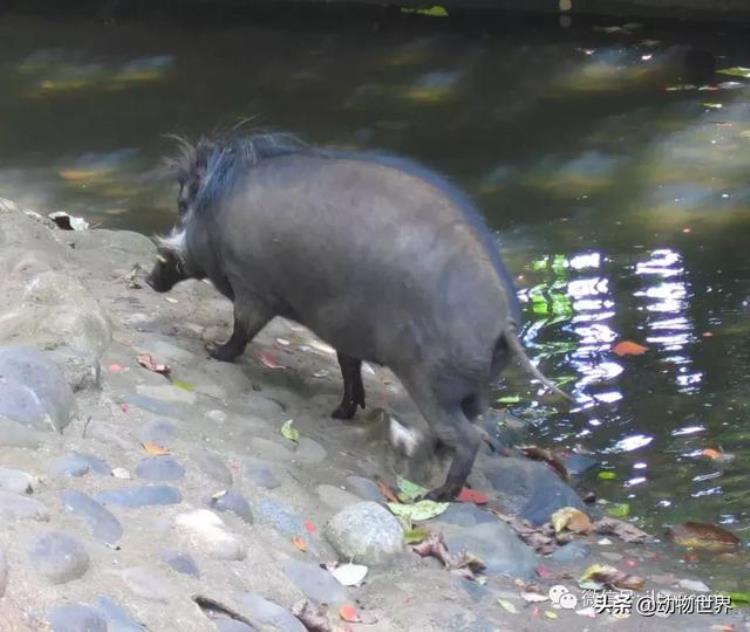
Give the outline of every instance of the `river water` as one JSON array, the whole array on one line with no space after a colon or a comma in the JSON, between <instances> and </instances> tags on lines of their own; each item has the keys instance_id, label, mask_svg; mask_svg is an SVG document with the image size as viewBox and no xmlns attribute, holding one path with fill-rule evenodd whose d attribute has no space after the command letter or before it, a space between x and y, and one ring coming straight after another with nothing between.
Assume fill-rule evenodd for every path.
<instances>
[{"instance_id":1,"label":"river water","mask_svg":"<svg viewBox=\"0 0 750 632\"><path fill-rule=\"evenodd\" d=\"M168 229L174 212L174 186L164 176L159 159L174 148L166 133L200 134L254 116L253 125L295 132L311 142L349 147L379 148L413 157L449 176L474 196L499 240L525 301L525 345L545 372L578 398L573 410L537 395L527 379L512 371L496 397L520 416L532 420L539 445L591 449L611 474L583 483L601 498L626 505L630 517L659 534L667 524L691 519L720 523L750 541L750 256L750 80L712 71L750 64L750 49L742 35L709 31L659 31L633 24L488 26L449 26L439 20L354 21L338 26L328 21L255 23L250 20L97 21L86 18L55 19L6 13L0 16L0 194L31 208L68 211L98 225L154 232ZM721 586L748 590L747 553L729 560L705 561ZM649 348L643 355L619 357L611 349L625 339Z\"/></svg>"}]
</instances>

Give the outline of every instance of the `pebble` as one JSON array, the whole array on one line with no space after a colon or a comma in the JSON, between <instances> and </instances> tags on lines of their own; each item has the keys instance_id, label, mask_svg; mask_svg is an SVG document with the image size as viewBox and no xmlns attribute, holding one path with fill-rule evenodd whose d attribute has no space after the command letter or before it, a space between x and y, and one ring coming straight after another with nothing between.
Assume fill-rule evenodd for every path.
<instances>
[{"instance_id":1,"label":"pebble","mask_svg":"<svg viewBox=\"0 0 750 632\"><path fill-rule=\"evenodd\" d=\"M40 521L45 521L49 520L50 514L46 506L37 500L28 497L28 496L16 494L2 490L0 490L0 519L4 520L23 519L32 519Z\"/></svg>"},{"instance_id":2,"label":"pebble","mask_svg":"<svg viewBox=\"0 0 750 632\"><path fill-rule=\"evenodd\" d=\"M199 509L179 514L175 518L175 525L188 536L191 543L214 558L226 560L243 560L246 555L246 548L239 538L227 530L222 519L214 512L204 509Z\"/></svg>"},{"instance_id":3,"label":"pebble","mask_svg":"<svg viewBox=\"0 0 750 632\"><path fill-rule=\"evenodd\" d=\"M231 486L233 482L233 478L232 473L219 455L203 448L199 448L192 451L190 456L202 472L214 480L227 486Z\"/></svg>"},{"instance_id":4,"label":"pebble","mask_svg":"<svg viewBox=\"0 0 750 632\"><path fill-rule=\"evenodd\" d=\"M136 465L135 472L137 476L144 479L158 481L173 481L182 479L185 474L185 469L170 455L157 456L147 457L143 459Z\"/></svg>"},{"instance_id":5,"label":"pebble","mask_svg":"<svg viewBox=\"0 0 750 632\"><path fill-rule=\"evenodd\" d=\"M128 615L126 611L113 601L105 596L99 596L96 602L96 606L105 618L108 625L108 632L146 632L146 628L135 621Z\"/></svg>"},{"instance_id":6,"label":"pebble","mask_svg":"<svg viewBox=\"0 0 750 632\"><path fill-rule=\"evenodd\" d=\"M7 586L8 578L8 564L7 557L1 545L0 547L0 599L4 596Z\"/></svg>"},{"instance_id":7,"label":"pebble","mask_svg":"<svg viewBox=\"0 0 750 632\"><path fill-rule=\"evenodd\" d=\"M81 604L70 604L68 605L56 606L49 611L47 617L50 624L52 632L108 632L108 628L107 623L99 611L89 606Z\"/></svg>"},{"instance_id":8,"label":"pebble","mask_svg":"<svg viewBox=\"0 0 750 632\"><path fill-rule=\"evenodd\" d=\"M217 511L224 512L229 511L234 513L247 523L252 524L253 520L252 510L248 502L242 495L235 491L229 490L217 497L211 497L206 500L207 504L213 509Z\"/></svg>"},{"instance_id":9,"label":"pebble","mask_svg":"<svg viewBox=\"0 0 750 632\"><path fill-rule=\"evenodd\" d=\"M0 488L18 494L29 494L33 493L33 488L34 478L29 474L21 470L10 468L6 468L0 467Z\"/></svg>"},{"instance_id":10,"label":"pebble","mask_svg":"<svg viewBox=\"0 0 750 632\"><path fill-rule=\"evenodd\" d=\"M265 461L253 458L247 458L244 462L244 469L245 477L257 486L266 489L274 489L282 485L273 472L269 464Z\"/></svg>"},{"instance_id":11,"label":"pebble","mask_svg":"<svg viewBox=\"0 0 750 632\"><path fill-rule=\"evenodd\" d=\"M316 464L324 461L327 457L327 452L319 443L307 437L300 437L295 454L296 458L307 463Z\"/></svg>"},{"instance_id":12,"label":"pebble","mask_svg":"<svg viewBox=\"0 0 750 632\"><path fill-rule=\"evenodd\" d=\"M262 625L274 626L282 632L307 632L306 627L293 615L286 609L256 593L244 593L238 596L238 600L242 605L247 616Z\"/></svg>"},{"instance_id":13,"label":"pebble","mask_svg":"<svg viewBox=\"0 0 750 632\"><path fill-rule=\"evenodd\" d=\"M48 532L41 534L35 535L30 538L27 545L27 554L31 567L54 584L62 584L81 577L85 574L89 566L89 556L84 546L77 538L61 532Z\"/></svg>"},{"instance_id":14,"label":"pebble","mask_svg":"<svg viewBox=\"0 0 750 632\"><path fill-rule=\"evenodd\" d=\"M196 561L189 553L183 553L170 549L161 549L160 556L162 561L176 571L180 573L196 577L200 577L200 571Z\"/></svg>"},{"instance_id":15,"label":"pebble","mask_svg":"<svg viewBox=\"0 0 750 632\"><path fill-rule=\"evenodd\" d=\"M109 490L106 490L97 494L95 499L102 503L134 508L147 506L177 504L183 501L179 490L171 486L165 485L145 485L140 486Z\"/></svg>"},{"instance_id":16,"label":"pebble","mask_svg":"<svg viewBox=\"0 0 750 632\"><path fill-rule=\"evenodd\" d=\"M346 478L346 485L350 490L364 500L367 500L380 503L383 502L383 497L377 485L371 480L367 478L355 475L351 475Z\"/></svg>"},{"instance_id":17,"label":"pebble","mask_svg":"<svg viewBox=\"0 0 750 632\"><path fill-rule=\"evenodd\" d=\"M86 494L75 490L63 490L59 495L66 511L71 513L83 520L93 537L113 545L122 537L123 529L119 520L107 509L98 502Z\"/></svg>"},{"instance_id":18,"label":"pebble","mask_svg":"<svg viewBox=\"0 0 750 632\"><path fill-rule=\"evenodd\" d=\"M371 565L383 564L393 556L403 552L403 530L397 519L386 509L377 503L366 501L352 505L335 514L325 527L326 537L338 554L340 559L348 562L353 561L360 564Z\"/></svg>"},{"instance_id":19,"label":"pebble","mask_svg":"<svg viewBox=\"0 0 750 632\"><path fill-rule=\"evenodd\" d=\"M303 533L303 520L297 511L292 506L269 499L260 499L256 505L256 510L259 517L266 522L270 523L281 532L290 535L298 535Z\"/></svg>"},{"instance_id":20,"label":"pebble","mask_svg":"<svg viewBox=\"0 0 750 632\"><path fill-rule=\"evenodd\" d=\"M141 443L152 442L162 446L168 446L175 438L177 433L175 424L167 420L152 420L144 424L137 432L137 437Z\"/></svg>"},{"instance_id":21,"label":"pebble","mask_svg":"<svg viewBox=\"0 0 750 632\"><path fill-rule=\"evenodd\" d=\"M360 502L360 498L349 492L341 489L332 485L325 484L317 486L316 490L318 495L325 504L336 511L340 510L350 505Z\"/></svg>"},{"instance_id":22,"label":"pebble","mask_svg":"<svg viewBox=\"0 0 750 632\"><path fill-rule=\"evenodd\" d=\"M168 577L153 569L145 567L133 567L123 570L120 574L124 582L134 594L144 599L161 602L165 602L172 596L174 591L170 587Z\"/></svg>"},{"instance_id":23,"label":"pebble","mask_svg":"<svg viewBox=\"0 0 750 632\"><path fill-rule=\"evenodd\" d=\"M303 562L291 559L283 563L283 571L292 583L312 601L318 604L337 604L347 601L347 590L330 573L314 563Z\"/></svg>"}]
</instances>

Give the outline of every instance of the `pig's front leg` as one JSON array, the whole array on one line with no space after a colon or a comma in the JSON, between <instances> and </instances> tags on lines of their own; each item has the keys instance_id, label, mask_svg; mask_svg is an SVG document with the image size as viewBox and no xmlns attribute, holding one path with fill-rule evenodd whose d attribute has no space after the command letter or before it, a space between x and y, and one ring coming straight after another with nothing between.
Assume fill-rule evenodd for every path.
<instances>
[{"instance_id":1,"label":"pig's front leg","mask_svg":"<svg viewBox=\"0 0 750 632\"><path fill-rule=\"evenodd\" d=\"M339 419L350 419L354 416L358 405L365 409L365 393L361 375L361 360L352 357L339 352L337 353L344 384L344 391L341 403L332 413L332 417Z\"/></svg>"},{"instance_id":2,"label":"pig's front leg","mask_svg":"<svg viewBox=\"0 0 750 632\"><path fill-rule=\"evenodd\" d=\"M235 302L233 333L228 341L222 344L207 344L207 351L212 358L220 361L231 362L244 352L247 345L268 322L271 318L265 310L256 307L242 306Z\"/></svg>"}]
</instances>

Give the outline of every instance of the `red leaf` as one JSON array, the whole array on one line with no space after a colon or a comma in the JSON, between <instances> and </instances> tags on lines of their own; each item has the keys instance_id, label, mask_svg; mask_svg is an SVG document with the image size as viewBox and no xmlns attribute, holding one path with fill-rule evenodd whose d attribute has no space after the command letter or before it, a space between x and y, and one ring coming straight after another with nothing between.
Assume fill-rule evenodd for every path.
<instances>
[{"instance_id":1,"label":"red leaf","mask_svg":"<svg viewBox=\"0 0 750 632\"><path fill-rule=\"evenodd\" d=\"M536 574L541 578L546 578L551 577L553 573L549 568L542 564L539 564L535 569Z\"/></svg>"},{"instance_id":2,"label":"red leaf","mask_svg":"<svg viewBox=\"0 0 750 632\"><path fill-rule=\"evenodd\" d=\"M310 521L306 519L303 522L303 526L305 530L306 531L310 534L314 534L316 531L316 526Z\"/></svg>"},{"instance_id":3,"label":"red leaf","mask_svg":"<svg viewBox=\"0 0 750 632\"><path fill-rule=\"evenodd\" d=\"M359 615L354 607L350 605L344 605L339 608L339 616L345 621L355 623L360 621Z\"/></svg>"},{"instance_id":4,"label":"red leaf","mask_svg":"<svg viewBox=\"0 0 750 632\"><path fill-rule=\"evenodd\" d=\"M151 354L144 353L139 355L138 353L137 360L140 365L149 370L168 377L171 371L169 366L155 361Z\"/></svg>"},{"instance_id":5,"label":"red leaf","mask_svg":"<svg viewBox=\"0 0 750 632\"><path fill-rule=\"evenodd\" d=\"M648 347L639 344L632 341L625 340L617 343L613 348L613 352L617 355L621 357L633 355L641 355L648 351Z\"/></svg>"},{"instance_id":6,"label":"red leaf","mask_svg":"<svg viewBox=\"0 0 750 632\"><path fill-rule=\"evenodd\" d=\"M457 497L457 502L472 503L479 505L487 504L488 500L488 497L482 493L476 490L470 488L464 487Z\"/></svg>"}]
</instances>

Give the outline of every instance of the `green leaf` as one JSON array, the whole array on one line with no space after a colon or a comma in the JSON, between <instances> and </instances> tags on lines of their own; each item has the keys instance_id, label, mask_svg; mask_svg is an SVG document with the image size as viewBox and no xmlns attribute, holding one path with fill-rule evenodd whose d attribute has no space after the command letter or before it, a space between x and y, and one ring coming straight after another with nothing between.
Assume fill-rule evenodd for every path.
<instances>
[{"instance_id":1,"label":"green leaf","mask_svg":"<svg viewBox=\"0 0 750 632\"><path fill-rule=\"evenodd\" d=\"M518 610L514 604L508 600L500 598L498 600L499 604L503 609L512 614L518 614Z\"/></svg>"},{"instance_id":2,"label":"green leaf","mask_svg":"<svg viewBox=\"0 0 750 632\"><path fill-rule=\"evenodd\" d=\"M616 518L625 518L629 516L630 508L629 503L614 503L606 506L605 512L610 516Z\"/></svg>"},{"instance_id":3,"label":"green leaf","mask_svg":"<svg viewBox=\"0 0 750 632\"><path fill-rule=\"evenodd\" d=\"M397 486L399 490L399 499L405 502L411 502L425 495L428 490L426 488L414 483L403 477L397 475Z\"/></svg>"},{"instance_id":4,"label":"green leaf","mask_svg":"<svg viewBox=\"0 0 750 632\"><path fill-rule=\"evenodd\" d=\"M188 391L195 391L195 386L188 382L180 380L172 380L172 385L183 390Z\"/></svg>"},{"instance_id":5,"label":"green leaf","mask_svg":"<svg viewBox=\"0 0 750 632\"><path fill-rule=\"evenodd\" d=\"M737 605L744 606L750 605L750 592L730 592L726 593L723 593L731 599L732 605L737 606Z\"/></svg>"},{"instance_id":6,"label":"green leaf","mask_svg":"<svg viewBox=\"0 0 750 632\"><path fill-rule=\"evenodd\" d=\"M422 527L417 527L405 531L404 535L404 539L407 544L417 544L421 542L429 535L427 530Z\"/></svg>"},{"instance_id":7,"label":"green leaf","mask_svg":"<svg viewBox=\"0 0 750 632\"><path fill-rule=\"evenodd\" d=\"M544 614L547 619L554 620L559 618L559 616L556 612L549 610L548 610L544 612Z\"/></svg>"},{"instance_id":8,"label":"green leaf","mask_svg":"<svg viewBox=\"0 0 750 632\"><path fill-rule=\"evenodd\" d=\"M750 68L738 66L716 70L717 73L730 76L737 77L746 78L750 78Z\"/></svg>"},{"instance_id":9,"label":"green leaf","mask_svg":"<svg viewBox=\"0 0 750 632\"><path fill-rule=\"evenodd\" d=\"M426 9L419 9L401 8L401 13L413 14L417 14L424 15L432 17L448 17L448 12L443 6L435 5L430 8Z\"/></svg>"},{"instance_id":10,"label":"green leaf","mask_svg":"<svg viewBox=\"0 0 750 632\"><path fill-rule=\"evenodd\" d=\"M429 500L423 500L413 504L402 504L390 502L386 504L393 514L399 517L406 517L413 521L424 521L435 517L443 513L450 505L450 503L442 503Z\"/></svg>"},{"instance_id":11,"label":"green leaf","mask_svg":"<svg viewBox=\"0 0 750 632\"><path fill-rule=\"evenodd\" d=\"M614 480L616 477L615 473L611 471L600 471L597 476L599 480Z\"/></svg>"},{"instance_id":12,"label":"green leaf","mask_svg":"<svg viewBox=\"0 0 750 632\"><path fill-rule=\"evenodd\" d=\"M722 109L724 105L720 103L716 103L706 102L702 104L705 108L714 109Z\"/></svg>"},{"instance_id":13,"label":"green leaf","mask_svg":"<svg viewBox=\"0 0 750 632\"><path fill-rule=\"evenodd\" d=\"M282 426L280 430L281 434L286 438L291 441L296 442L299 440L299 431L293 427L293 420L289 418Z\"/></svg>"},{"instance_id":14,"label":"green leaf","mask_svg":"<svg viewBox=\"0 0 750 632\"><path fill-rule=\"evenodd\" d=\"M520 396L516 395L511 395L509 396L504 396L497 399L495 403L504 404L516 404L522 401Z\"/></svg>"}]
</instances>

